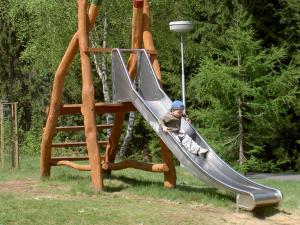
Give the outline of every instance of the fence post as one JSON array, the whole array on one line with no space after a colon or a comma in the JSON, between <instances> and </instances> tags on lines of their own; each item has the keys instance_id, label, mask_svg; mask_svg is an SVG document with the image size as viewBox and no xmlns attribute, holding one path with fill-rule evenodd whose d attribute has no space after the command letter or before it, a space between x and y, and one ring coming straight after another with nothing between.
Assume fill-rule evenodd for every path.
<instances>
[{"instance_id":1,"label":"fence post","mask_svg":"<svg viewBox=\"0 0 300 225\"><path fill-rule=\"evenodd\" d=\"M1 138L0 154L1 163L1 167L4 168L4 127L3 123L4 121L3 116L4 118L3 109L3 105L0 101L0 122L1 128L0 126Z\"/></svg>"},{"instance_id":2,"label":"fence post","mask_svg":"<svg viewBox=\"0 0 300 225\"><path fill-rule=\"evenodd\" d=\"M17 103L15 102L10 104L11 112L11 121L10 126L11 134L11 145L12 149L11 154L12 164L12 168L19 168L19 154L18 147L17 128Z\"/></svg>"},{"instance_id":3,"label":"fence post","mask_svg":"<svg viewBox=\"0 0 300 225\"><path fill-rule=\"evenodd\" d=\"M19 169L20 167L19 156L18 139L18 126L17 109L17 102L15 102L14 105L14 142L15 158L16 168Z\"/></svg>"},{"instance_id":4,"label":"fence post","mask_svg":"<svg viewBox=\"0 0 300 225\"><path fill-rule=\"evenodd\" d=\"M14 103L10 104L10 135L11 151L11 164L12 168L15 168L15 159L14 154L15 156L14 141L14 121L13 123L14 119L14 104L12 104Z\"/></svg>"}]
</instances>

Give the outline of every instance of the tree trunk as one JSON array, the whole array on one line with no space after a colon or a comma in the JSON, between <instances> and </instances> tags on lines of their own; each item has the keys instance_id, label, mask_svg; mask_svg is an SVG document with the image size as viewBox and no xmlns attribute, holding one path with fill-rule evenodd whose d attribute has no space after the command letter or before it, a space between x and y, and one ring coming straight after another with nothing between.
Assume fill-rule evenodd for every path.
<instances>
[{"instance_id":1,"label":"tree trunk","mask_svg":"<svg viewBox=\"0 0 300 225\"><path fill-rule=\"evenodd\" d=\"M101 67L100 64L97 53L96 53L94 54L93 55L94 62L95 64L96 70L102 82L103 92L103 94L105 102L110 102L111 100L111 98L109 92L108 80L107 78L106 53L104 53L102 54L102 58ZM103 24L104 28L103 29L103 38L102 47L105 48L107 47L107 39L108 19L107 10L104 15L104 19ZM113 122L113 115L109 113L107 114L106 115L106 120L107 124L109 124ZM109 137L111 134L111 129L107 129L107 133Z\"/></svg>"},{"instance_id":2,"label":"tree trunk","mask_svg":"<svg viewBox=\"0 0 300 225\"><path fill-rule=\"evenodd\" d=\"M130 112L129 117L127 128L126 134L124 138L124 140L120 149L118 157L121 159L125 158L126 153L128 149L130 142L132 138L133 130L134 121L135 117L135 112Z\"/></svg>"},{"instance_id":3,"label":"tree trunk","mask_svg":"<svg viewBox=\"0 0 300 225\"><path fill-rule=\"evenodd\" d=\"M242 104L241 99L242 98L238 97L238 110L239 126L239 164L242 165L244 161L244 135L243 118L241 106Z\"/></svg>"},{"instance_id":4,"label":"tree trunk","mask_svg":"<svg viewBox=\"0 0 300 225\"><path fill-rule=\"evenodd\" d=\"M240 95L238 98L238 109L239 127L239 164L242 165L244 161L244 133L243 120L242 107L242 103ZM238 74L240 72L241 58L240 52L239 54L238 52L237 59Z\"/></svg>"}]
</instances>

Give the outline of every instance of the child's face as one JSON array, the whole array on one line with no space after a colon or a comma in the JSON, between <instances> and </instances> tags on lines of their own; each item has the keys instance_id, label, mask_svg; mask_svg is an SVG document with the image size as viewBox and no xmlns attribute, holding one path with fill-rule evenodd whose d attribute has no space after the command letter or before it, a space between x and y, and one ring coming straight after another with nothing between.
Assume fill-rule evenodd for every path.
<instances>
[{"instance_id":1,"label":"child's face","mask_svg":"<svg viewBox=\"0 0 300 225\"><path fill-rule=\"evenodd\" d=\"M172 115L178 118L182 117L183 113L183 110L173 110L171 113Z\"/></svg>"}]
</instances>

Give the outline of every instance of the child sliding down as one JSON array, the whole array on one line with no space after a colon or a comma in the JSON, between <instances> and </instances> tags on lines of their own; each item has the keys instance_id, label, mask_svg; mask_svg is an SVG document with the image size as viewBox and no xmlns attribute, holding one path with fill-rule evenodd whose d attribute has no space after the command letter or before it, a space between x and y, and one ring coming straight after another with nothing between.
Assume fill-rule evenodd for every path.
<instances>
[{"instance_id":1,"label":"child sliding down","mask_svg":"<svg viewBox=\"0 0 300 225\"><path fill-rule=\"evenodd\" d=\"M172 103L170 112L169 112L159 119L159 123L165 133L169 131L173 133L178 139L185 149L196 155L201 155L205 156L209 149L203 148L194 141L192 139L190 136L180 131L181 123L181 119L182 117L188 120L183 114L184 108L184 104L180 101L177 100Z\"/></svg>"}]
</instances>

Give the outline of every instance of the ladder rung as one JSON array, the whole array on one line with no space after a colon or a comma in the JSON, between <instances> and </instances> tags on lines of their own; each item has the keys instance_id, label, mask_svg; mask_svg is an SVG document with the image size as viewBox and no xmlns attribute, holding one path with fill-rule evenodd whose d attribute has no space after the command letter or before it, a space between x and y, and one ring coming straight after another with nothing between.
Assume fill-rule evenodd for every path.
<instances>
[{"instance_id":1,"label":"ladder rung","mask_svg":"<svg viewBox=\"0 0 300 225\"><path fill-rule=\"evenodd\" d=\"M77 147L86 146L86 142L71 142L69 143L54 143L53 142L52 147L60 148L65 147ZM98 144L101 145L106 145L110 142L108 141L98 141Z\"/></svg>"},{"instance_id":2,"label":"ladder rung","mask_svg":"<svg viewBox=\"0 0 300 225\"><path fill-rule=\"evenodd\" d=\"M56 127L56 130L57 132L62 131L66 132L70 131L74 131L83 130L84 128L84 126L66 126L64 127ZM104 124L102 125L97 125L97 129L99 130L112 128L113 126L113 124Z\"/></svg>"},{"instance_id":3,"label":"ladder rung","mask_svg":"<svg viewBox=\"0 0 300 225\"><path fill-rule=\"evenodd\" d=\"M130 102L127 102L123 103L96 103L95 106L95 111L98 113L111 113L123 111L129 112L130 111L136 111L136 108ZM61 107L60 114L60 115L73 114L81 113L81 108L82 104L65 104Z\"/></svg>"},{"instance_id":4,"label":"ladder rung","mask_svg":"<svg viewBox=\"0 0 300 225\"><path fill-rule=\"evenodd\" d=\"M86 156L87 157L55 157L51 158L51 162L64 161L85 161L90 159Z\"/></svg>"},{"instance_id":5,"label":"ladder rung","mask_svg":"<svg viewBox=\"0 0 300 225\"><path fill-rule=\"evenodd\" d=\"M147 49L149 50L146 50L147 53L151 55L157 55L157 51L155 49L153 50Z\"/></svg>"},{"instance_id":6,"label":"ladder rung","mask_svg":"<svg viewBox=\"0 0 300 225\"><path fill-rule=\"evenodd\" d=\"M100 52L105 53L110 53L112 50L112 48L89 48L84 52L92 52L96 53ZM151 55L156 55L157 53L158 52L154 49L150 49L146 50L147 53ZM136 54L136 50L134 49L133 49L131 54Z\"/></svg>"},{"instance_id":7,"label":"ladder rung","mask_svg":"<svg viewBox=\"0 0 300 225\"><path fill-rule=\"evenodd\" d=\"M110 53L112 50L112 48L89 48L85 51L88 52L95 52Z\"/></svg>"}]
</instances>

